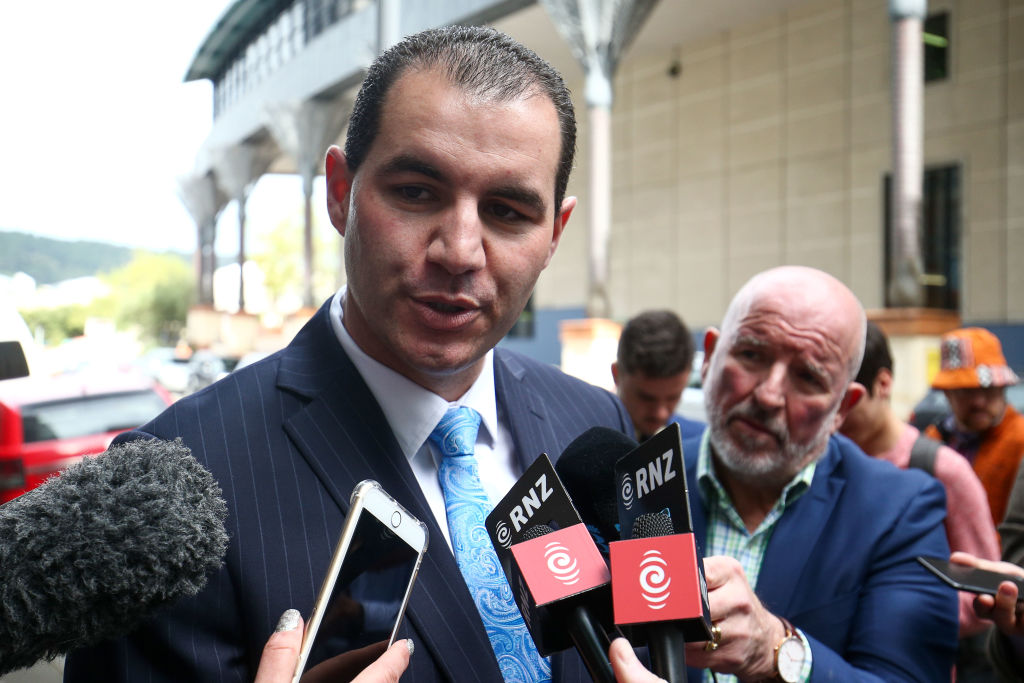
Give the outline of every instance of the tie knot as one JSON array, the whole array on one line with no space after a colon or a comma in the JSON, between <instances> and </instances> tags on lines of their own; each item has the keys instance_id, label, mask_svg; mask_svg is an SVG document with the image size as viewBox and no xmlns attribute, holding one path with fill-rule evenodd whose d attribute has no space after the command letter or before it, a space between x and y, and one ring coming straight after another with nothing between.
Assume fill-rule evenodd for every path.
<instances>
[{"instance_id":1,"label":"tie knot","mask_svg":"<svg viewBox=\"0 0 1024 683\"><path fill-rule=\"evenodd\" d=\"M430 440L439 450L444 457L467 455L473 455L475 448L475 443L481 420L480 414L473 409L463 406L450 408L429 436Z\"/></svg>"}]
</instances>

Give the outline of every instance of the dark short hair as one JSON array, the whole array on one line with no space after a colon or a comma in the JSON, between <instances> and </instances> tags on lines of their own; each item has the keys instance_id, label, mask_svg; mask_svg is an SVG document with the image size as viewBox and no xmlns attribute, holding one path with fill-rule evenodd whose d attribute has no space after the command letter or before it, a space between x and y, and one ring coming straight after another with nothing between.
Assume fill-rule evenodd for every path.
<instances>
[{"instance_id":1,"label":"dark short hair","mask_svg":"<svg viewBox=\"0 0 1024 683\"><path fill-rule=\"evenodd\" d=\"M866 388L869 396L872 395L872 386L881 369L893 370L893 362L889 345L886 336L878 325L868 320L866 330L865 349L862 363L855 380Z\"/></svg>"},{"instance_id":2,"label":"dark short hair","mask_svg":"<svg viewBox=\"0 0 1024 683\"><path fill-rule=\"evenodd\" d=\"M383 104L391 87L409 68L441 69L453 84L474 95L500 101L508 101L538 92L550 98L557 112L561 133L560 159L556 173L554 210L557 215L565 194L576 146L576 120L570 94L560 74L538 55L505 34L489 27L469 26L448 26L428 30L405 38L378 57L369 68L355 101L345 142L345 153L349 170L354 173L365 158L379 131Z\"/></svg>"},{"instance_id":3,"label":"dark short hair","mask_svg":"<svg viewBox=\"0 0 1024 683\"><path fill-rule=\"evenodd\" d=\"M619 338L617 357L619 368L627 374L640 373L648 377L660 378L672 376L691 369L695 351L695 345L692 335L682 320L671 310L651 310L639 314L627 321Z\"/></svg>"}]
</instances>

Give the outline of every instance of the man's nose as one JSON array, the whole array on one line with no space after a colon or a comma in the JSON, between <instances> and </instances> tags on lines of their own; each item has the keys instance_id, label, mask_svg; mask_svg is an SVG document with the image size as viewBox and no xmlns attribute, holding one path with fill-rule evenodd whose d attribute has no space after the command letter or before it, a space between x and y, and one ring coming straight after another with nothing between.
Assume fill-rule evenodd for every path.
<instances>
[{"instance_id":1,"label":"man's nose","mask_svg":"<svg viewBox=\"0 0 1024 683\"><path fill-rule=\"evenodd\" d=\"M439 215L440 222L435 229L427 249L427 259L438 264L452 274L458 275L480 269L485 265L486 257L483 241L484 229L475 202L455 202L448 210Z\"/></svg>"},{"instance_id":2,"label":"man's nose","mask_svg":"<svg viewBox=\"0 0 1024 683\"><path fill-rule=\"evenodd\" d=\"M785 366L781 363L774 363L767 370L761 378L754 392L754 397L761 406L767 408L776 408L784 405L787 375Z\"/></svg>"}]
</instances>

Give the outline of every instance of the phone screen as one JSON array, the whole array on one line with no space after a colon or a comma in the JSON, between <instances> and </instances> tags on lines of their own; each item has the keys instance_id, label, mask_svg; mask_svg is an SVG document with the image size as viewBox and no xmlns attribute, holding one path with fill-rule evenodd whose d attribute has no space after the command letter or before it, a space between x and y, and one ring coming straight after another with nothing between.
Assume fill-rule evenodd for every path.
<instances>
[{"instance_id":1,"label":"phone screen","mask_svg":"<svg viewBox=\"0 0 1024 683\"><path fill-rule=\"evenodd\" d=\"M925 557L917 557L918 561L947 584L957 589L969 592L993 595L997 593L999 584L1006 580L1018 585L1018 602L1024 601L1024 580L1014 576L980 569L964 565L952 563L939 558Z\"/></svg>"},{"instance_id":2,"label":"phone screen","mask_svg":"<svg viewBox=\"0 0 1024 683\"><path fill-rule=\"evenodd\" d=\"M418 566L419 553L367 509L361 508L354 532L329 598L323 609L319 626L312 643L301 680L306 683L318 680L349 681L386 649L399 625L400 611L404 609L404 600Z\"/></svg>"}]
</instances>

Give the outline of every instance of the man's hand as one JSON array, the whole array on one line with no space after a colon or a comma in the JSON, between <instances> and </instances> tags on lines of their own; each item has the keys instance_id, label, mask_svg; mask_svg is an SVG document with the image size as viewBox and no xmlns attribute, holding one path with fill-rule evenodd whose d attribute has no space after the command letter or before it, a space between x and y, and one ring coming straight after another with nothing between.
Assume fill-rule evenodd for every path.
<instances>
[{"instance_id":1,"label":"man's hand","mask_svg":"<svg viewBox=\"0 0 1024 683\"><path fill-rule=\"evenodd\" d=\"M977 595L973 604L975 612L979 617L992 620L1000 631L1011 637L1024 638L1024 609L1017 603L1018 591L1017 586L1008 580L999 584L997 596ZM958 550L950 558L951 562L1024 578L1024 569L1010 563L986 560Z\"/></svg>"},{"instance_id":2,"label":"man's hand","mask_svg":"<svg viewBox=\"0 0 1024 683\"><path fill-rule=\"evenodd\" d=\"M779 618L765 609L751 588L738 561L727 556L713 556L704 558L704 565L712 622L722 633L717 649L707 650L704 644L687 644L686 660L689 667L709 668L713 671L734 674L743 679L769 679L775 674L774 651L785 635L785 628Z\"/></svg>"}]
</instances>

